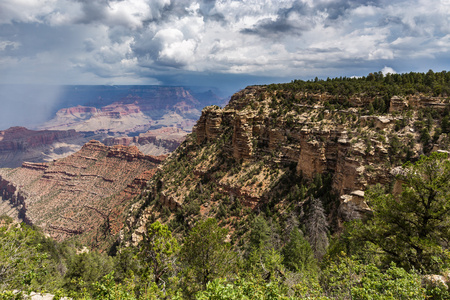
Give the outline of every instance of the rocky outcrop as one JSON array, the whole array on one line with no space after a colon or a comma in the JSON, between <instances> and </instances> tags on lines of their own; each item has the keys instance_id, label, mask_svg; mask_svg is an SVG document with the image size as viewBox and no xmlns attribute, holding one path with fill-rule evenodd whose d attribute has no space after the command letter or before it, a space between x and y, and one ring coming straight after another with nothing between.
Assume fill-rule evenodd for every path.
<instances>
[{"instance_id":1,"label":"rocky outcrop","mask_svg":"<svg viewBox=\"0 0 450 300\"><path fill-rule=\"evenodd\" d=\"M237 113L233 121L233 135L232 139L233 157L236 159L248 159L252 157L252 151L253 149L252 144L253 132L251 124L247 121L252 118L246 114L241 114Z\"/></svg>"},{"instance_id":2,"label":"rocky outcrop","mask_svg":"<svg viewBox=\"0 0 450 300\"><path fill-rule=\"evenodd\" d=\"M356 219L360 219L372 213L372 211L364 200L364 191L357 190L350 193L351 194L342 195L340 198L340 202L339 209L338 213L342 220L347 221Z\"/></svg>"},{"instance_id":3,"label":"rocky outcrop","mask_svg":"<svg viewBox=\"0 0 450 300\"><path fill-rule=\"evenodd\" d=\"M47 163L25 163L18 169L0 169L0 188L2 199L16 207L20 218L28 223L38 226L55 239L62 240L74 235L78 235L87 242L94 246L99 246L102 239L117 233L122 226L122 214L129 201L144 189L147 181L154 175L157 166L163 161L164 157L155 157L142 154L136 147L117 146L109 147L97 141L93 140L83 146L81 150L65 158ZM108 224L106 230L103 224Z\"/></svg>"},{"instance_id":4,"label":"rocky outcrop","mask_svg":"<svg viewBox=\"0 0 450 300\"><path fill-rule=\"evenodd\" d=\"M380 113L376 115L368 106L373 102L380 103L377 95L362 94L355 96L332 95L297 91L291 86L286 89L279 87L251 86L233 95L228 105L223 108L212 106L204 108L193 132L161 166L156 179L149 182L148 201L142 201L132 209L127 220L129 235L133 244L141 240L148 221L158 219L183 224L186 228L195 223L195 218L214 216L224 221L233 231L250 210L264 211L267 215L276 214L286 219L288 214L297 214L300 219L308 213L308 206L312 197L318 197L328 205L334 229L338 230L343 221L364 217L373 213L365 200L365 190L373 184L390 185L395 177L395 172L389 172L409 159L413 161L426 151L420 133L424 118L422 108L435 107L440 111L439 103L446 103L442 98L429 98L418 95L393 98L390 109L392 113ZM448 150L449 144L447 135L441 135L433 146L437 151ZM430 134L439 133L440 121L430 119L428 123Z\"/></svg>"},{"instance_id":5,"label":"rocky outcrop","mask_svg":"<svg viewBox=\"0 0 450 300\"><path fill-rule=\"evenodd\" d=\"M56 114L59 115L71 115L75 116L79 118L84 118L87 116L92 116L92 115L97 113L98 112L97 108L93 107L90 107L78 105L77 106L68 108L63 108L59 110Z\"/></svg>"},{"instance_id":6,"label":"rocky outcrop","mask_svg":"<svg viewBox=\"0 0 450 300\"><path fill-rule=\"evenodd\" d=\"M261 114L248 110L237 110L244 107L246 97L254 97L257 90L254 86L239 93L239 97L234 96L227 108L209 107L205 108L194 130L198 144L206 140L212 142L232 128L230 149L234 159L259 160L265 155L271 152L275 162L296 163L297 173L312 179L314 175L326 172L334 173L333 188L341 195L360 189L364 189L369 184L389 181L389 176L375 174L368 179L363 176L365 164L380 162L386 157L387 153L383 147L376 147L370 152L366 152L366 146L360 143L352 144L348 138L348 130L331 122L321 128L313 125L306 116L298 118L295 128L287 128L286 121L273 119L268 112ZM370 119L375 122L375 128L386 129L386 124L392 124L392 118L380 116L363 116L359 121L362 126L367 126Z\"/></svg>"},{"instance_id":7,"label":"rocky outcrop","mask_svg":"<svg viewBox=\"0 0 450 300\"><path fill-rule=\"evenodd\" d=\"M408 107L409 106L406 100L401 97L397 96L393 96L390 100L390 104L389 111L390 113L394 112L398 112L406 110Z\"/></svg>"},{"instance_id":8,"label":"rocky outcrop","mask_svg":"<svg viewBox=\"0 0 450 300\"><path fill-rule=\"evenodd\" d=\"M38 131L30 130L23 127L13 127L0 132L0 167L20 167L24 161L37 162L51 161L54 159L69 155L79 150L83 144L87 141L85 134L77 132L73 130L61 131L46 130Z\"/></svg>"},{"instance_id":9,"label":"rocky outcrop","mask_svg":"<svg viewBox=\"0 0 450 300\"><path fill-rule=\"evenodd\" d=\"M135 146L143 153L149 155L160 155L167 154L175 150L185 139L188 132L176 127L164 127L156 130L150 130L144 133L139 134L139 136L130 137L126 136L118 137L110 137L103 140L103 143L108 146L120 145L127 146Z\"/></svg>"},{"instance_id":10,"label":"rocky outcrop","mask_svg":"<svg viewBox=\"0 0 450 300\"><path fill-rule=\"evenodd\" d=\"M139 133L164 127L177 127L190 132L192 127L199 116L201 108L203 108L202 102L197 99L190 90L182 87L173 87L144 86L131 88L128 95L109 104L97 107L79 106L61 109L56 113L56 117L41 126L42 129L56 129L61 130L74 129L78 131L101 133L122 134Z\"/></svg>"},{"instance_id":11,"label":"rocky outcrop","mask_svg":"<svg viewBox=\"0 0 450 300\"><path fill-rule=\"evenodd\" d=\"M47 169L49 165L45 163L37 163L25 162L22 164L22 168L24 168L32 170L43 171L47 170Z\"/></svg>"},{"instance_id":12,"label":"rocky outcrop","mask_svg":"<svg viewBox=\"0 0 450 300\"><path fill-rule=\"evenodd\" d=\"M446 108L448 104L443 97L436 97L426 96L418 94L410 95L406 97L395 96L391 97L390 102L389 113L404 111L409 108L421 109L424 108L431 108L435 109L442 110Z\"/></svg>"},{"instance_id":13,"label":"rocky outcrop","mask_svg":"<svg viewBox=\"0 0 450 300\"><path fill-rule=\"evenodd\" d=\"M11 151L11 152L26 151L27 149L34 148L45 145L50 145L58 141L62 141L68 139L73 139L78 138L83 136L83 135L73 130L61 131L53 131L49 130L37 131L29 130L24 127L12 127L6 130L0 131L0 152L4 152Z\"/></svg>"},{"instance_id":14,"label":"rocky outcrop","mask_svg":"<svg viewBox=\"0 0 450 300\"><path fill-rule=\"evenodd\" d=\"M401 121L406 124L412 124L412 120L403 120L404 116L394 115L364 116L359 108L373 101L371 97L357 97L348 100L354 107L332 113L320 104L333 100L329 95L298 93L296 99L305 99L309 102L317 101L315 105L300 104L297 110L305 112L288 115L275 114L269 106L276 108L282 103L276 103L264 87L249 87L232 97L228 106L223 109L216 107L205 108L194 130L197 144L207 141L213 142L231 135L231 143L223 145L236 160L260 161L269 155L274 163L282 162L296 165L297 173L311 179L317 174L328 173L333 174L333 189L340 195L344 197L342 201L343 215L350 215L348 207L360 213L368 210L361 197L356 199L353 191L364 190L369 186L377 183L386 184L392 181L394 177L385 167L386 163L394 160L388 150L392 146L387 133L397 131L394 125ZM438 97L425 97L418 95L413 95L407 98L392 97L390 104L390 112L400 112L409 107L434 107L441 110L445 100ZM403 134L395 136L420 138L410 127L406 127ZM411 153L417 157L421 148L413 148ZM339 119L349 120L344 126L335 120ZM362 140L359 136L363 129L367 137ZM319 121L313 120L317 117L321 117Z\"/></svg>"},{"instance_id":15,"label":"rocky outcrop","mask_svg":"<svg viewBox=\"0 0 450 300\"><path fill-rule=\"evenodd\" d=\"M26 206L25 199L29 196L25 192L21 191L17 186L5 179L0 176L0 196L2 200L8 204L3 206L3 213L17 220L21 219L23 222L30 223L28 218L26 216Z\"/></svg>"}]
</instances>

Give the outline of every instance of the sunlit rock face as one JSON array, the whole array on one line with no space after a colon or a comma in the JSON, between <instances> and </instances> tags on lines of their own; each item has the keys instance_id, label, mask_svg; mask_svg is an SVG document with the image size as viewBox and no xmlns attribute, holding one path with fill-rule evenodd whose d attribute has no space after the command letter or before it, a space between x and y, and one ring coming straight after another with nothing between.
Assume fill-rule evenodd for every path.
<instances>
[{"instance_id":1,"label":"sunlit rock face","mask_svg":"<svg viewBox=\"0 0 450 300\"><path fill-rule=\"evenodd\" d=\"M304 190L322 180L327 180L327 190L335 195L329 217L338 229L345 221L370 215L372 211L365 198L365 191L372 185L379 184L388 187L396 176L390 171L409 159L413 161L426 151L448 151L450 144L447 134L439 134L440 122L439 118L429 120L430 134L438 137L425 147L417 126L423 118L422 109L433 107L439 117L445 98L431 98L413 94L406 100L407 106L399 103L400 99L394 98L392 112L384 111L378 114L368 109L369 105L378 99L376 95L343 96L317 92L309 92L282 85L270 86L251 86L233 95L228 105L223 108L213 106L205 107L192 133L162 165L157 177L149 182L149 199L153 199L154 206L142 203L128 216L127 225L134 242L139 241L148 221L161 214L155 207L163 206L170 210L187 216L186 226L195 223L194 217L187 212L195 211L198 218L220 215L220 211L241 205L251 210L267 209L268 203L276 203L271 209L281 212L290 205L302 209L310 196L303 194ZM238 218L245 218L245 214L240 214ZM228 221L234 221L234 215Z\"/></svg>"},{"instance_id":2,"label":"sunlit rock face","mask_svg":"<svg viewBox=\"0 0 450 300\"><path fill-rule=\"evenodd\" d=\"M110 147L93 140L86 144L77 152L65 158L46 163L24 163L20 168L12 169L0 169L0 191L2 192L1 213L6 213L25 222L39 226L47 233L57 240L63 240L69 237L80 236L95 247L95 241L100 242L109 236L117 234L123 224L122 214L129 201L144 189L147 181L154 175L157 166L162 162L165 157L157 157L143 154L134 146L126 146L118 145ZM104 232L99 232L99 228L107 224ZM107 235L100 239L101 234Z\"/></svg>"},{"instance_id":3,"label":"sunlit rock face","mask_svg":"<svg viewBox=\"0 0 450 300\"><path fill-rule=\"evenodd\" d=\"M44 130L36 131L21 127L12 127L6 130L0 131L0 167L19 167L24 161L37 162L51 161L71 154L79 150L87 140L85 134L76 132L75 130Z\"/></svg>"}]
</instances>

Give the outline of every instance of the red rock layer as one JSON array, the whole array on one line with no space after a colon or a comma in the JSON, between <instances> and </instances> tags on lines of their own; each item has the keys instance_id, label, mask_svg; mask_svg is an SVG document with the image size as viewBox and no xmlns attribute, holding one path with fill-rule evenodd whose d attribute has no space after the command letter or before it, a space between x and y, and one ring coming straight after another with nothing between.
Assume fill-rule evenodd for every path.
<instances>
[{"instance_id":1,"label":"red rock layer","mask_svg":"<svg viewBox=\"0 0 450 300\"><path fill-rule=\"evenodd\" d=\"M157 165L165 158L144 155L135 147L118 146L108 147L97 141L91 141L83 146L81 150L70 156L50 163L24 163L21 168L10 170L0 169L0 190L3 194L3 199L18 201L18 195L24 195L19 203L22 213L22 218L28 222L39 226L57 240L62 240L75 235L80 235L92 245L100 245L104 239L119 232L122 226L122 214L131 199L144 189L147 181L154 175Z\"/></svg>"},{"instance_id":2,"label":"red rock layer","mask_svg":"<svg viewBox=\"0 0 450 300\"><path fill-rule=\"evenodd\" d=\"M6 130L0 131L0 151L21 151L25 150L29 148L34 148L43 145L49 145L61 140L71 138L75 138L82 137L82 134L78 133L74 130L60 131L45 130L39 131L28 130L27 128L23 127L12 127Z\"/></svg>"}]
</instances>

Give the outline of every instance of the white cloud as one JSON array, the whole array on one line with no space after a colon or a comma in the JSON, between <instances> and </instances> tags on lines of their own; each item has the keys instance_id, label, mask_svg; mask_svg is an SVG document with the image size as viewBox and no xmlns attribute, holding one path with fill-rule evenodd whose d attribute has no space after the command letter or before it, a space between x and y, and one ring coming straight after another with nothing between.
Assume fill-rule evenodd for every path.
<instances>
[{"instance_id":1,"label":"white cloud","mask_svg":"<svg viewBox=\"0 0 450 300\"><path fill-rule=\"evenodd\" d=\"M394 55L392 51L388 49L377 49L375 50L370 52L368 56L368 59L371 60L389 60L394 58Z\"/></svg>"},{"instance_id":2,"label":"white cloud","mask_svg":"<svg viewBox=\"0 0 450 300\"><path fill-rule=\"evenodd\" d=\"M9 48L14 49L18 48L20 45L20 43L11 41L1 41L0 39L0 51L3 51Z\"/></svg>"},{"instance_id":3,"label":"white cloud","mask_svg":"<svg viewBox=\"0 0 450 300\"><path fill-rule=\"evenodd\" d=\"M48 80L74 80L91 82L124 81L137 82L141 76L156 77L160 74L166 76L175 70L180 73L189 71L277 76L319 76L346 75L365 74L394 64L399 72L415 70L425 62L436 63L439 58L443 69L450 67L442 58L449 58L450 36L450 2L446 0L380 1L332 0L250 0L246 1L230 0L211 1L169 0L94 0L86 1L64 0L1 0L0 5L0 47L3 62L0 71L16 76L30 76L33 65L46 75Z\"/></svg>"},{"instance_id":4,"label":"white cloud","mask_svg":"<svg viewBox=\"0 0 450 300\"><path fill-rule=\"evenodd\" d=\"M383 75L391 74L395 74L397 73L393 68L385 66L381 71Z\"/></svg>"},{"instance_id":5,"label":"white cloud","mask_svg":"<svg viewBox=\"0 0 450 300\"><path fill-rule=\"evenodd\" d=\"M2 0L0 3L0 24L5 23L11 23L12 21L19 22L41 22L41 18L46 15L52 12L57 4L57 0Z\"/></svg>"}]
</instances>

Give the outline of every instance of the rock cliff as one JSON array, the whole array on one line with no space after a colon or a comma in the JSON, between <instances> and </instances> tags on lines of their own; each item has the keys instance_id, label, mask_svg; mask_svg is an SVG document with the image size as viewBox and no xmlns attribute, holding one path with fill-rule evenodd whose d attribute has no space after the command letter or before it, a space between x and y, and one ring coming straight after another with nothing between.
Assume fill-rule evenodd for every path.
<instances>
[{"instance_id":1,"label":"rock cliff","mask_svg":"<svg viewBox=\"0 0 450 300\"><path fill-rule=\"evenodd\" d=\"M49 130L36 131L21 127L12 127L6 130L0 131L0 167L19 167L25 161L37 162L50 161L73 153L79 150L83 144L87 142L88 140L83 133L79 133L74 130L63 130L59 131Z\"/></svg>"},{"instance_id":2,"label":"rock cliff","mask_svg":"<svg viewBox=\"0 0 450 300\"><path fill-rule=\"evenodd\" d=\"M78 131L89 132L118 134L116 133L127 134L141 132L162 127L167 127L174 126L186 130L190 132L192 127L200 114L200 111L203 106L202 102L197 99L190 90L182 87L163 87L143 86L141 87L131 88L128 95L112 103L98 107L78 106L60 109L56 114L55 118L40 126L40 129L64 130L73 129Z\"/></svg>"},{"instance_id":3,"label":"rock cliff","mask_svg":"<svg viewBox=\"0 0 450 300\"><path fill-rule=\"evenodd\" d=\"M144 133L139 134L139 136L130 137L126 136L116 137L110 137L103 140L103 143L108 146L120 145L129 146L133 145L139 148L140 151L145 154L161 155L168 154L176 149L185 139L188 132L176 127L165 127L155 130L150 130Z\"/></svg>"},{"instance_id":4,"label":"rock cliff","mask_svg":"<svg viewBox=\"0 0 450 300\"><path fill-rule=\"evenodd\" d=\"M62 240L74 236L94 246L101 247L107 238L111 238L121 229L123 222L122 214L129 201L143 190L147 181L154 175L156 168L165 157L156 157L142 154L136 147L129 147L120 145L109 147L93 140L83 146L80 151L62 159L46 163L23 163L22 167L14 169L0 169L0 191L4 210L0 213L6 213L28 223L41 227L44 231L57 240ZM3 205L6 201L10 205Z\"/></svg>"},{"instance_id":5,"label":"rock cliff","mask_svg":"<svg viewBox=\"0 0 450 300\"><path fill-rule=\"evenodd\" d=\"M341 221L361 217L371 211L364 199L364 192L370 185L381 184L387 187L393 182L394 176L390 170L400 165L407 160L415 161L421 154L439 150L449 150L449 137L441 129L442 118L449 109L445 97L431 97L417 93L407 96L391 96L386 111L374 112L373 106L385 107L386 101L380 101L377 95L357 94L350 96L339 96L290 88L266 86L251 86L235 94L224 109L214 106L204 108L192 134L165 162L150 183L149 201L136 204L130 212L123 240L137 243L141 238L146 222L159 218L174 223L173 228L180 230L190 226L198 216L214 216L221 219L232 228L237 228L237 221L247 216L242 209L263 211L287 219L291 213L303 218L307 213L309 200L313 197L320 198L327 209L332 226L337 230Z\"/></svg>"},{"instance_id":6,"label":"rock cliff","mask_svg":"<svg viewBox=\"0 0 450 300\"><path fill-rule=\"evenodd\" d=\"M51 130L37 131L29 130L24 127L12 127L6 130L0 131L0 151L21 151L25 150L29 148L38 147L42 145L49 145L61 140L67 139L78 138L83 136L82 134L78 133L74 130L62 131L49 131Z\"/></svg>"}]
</instances>

